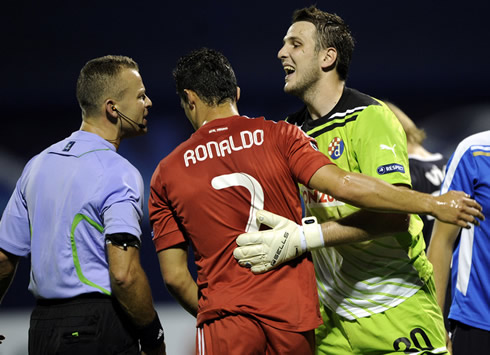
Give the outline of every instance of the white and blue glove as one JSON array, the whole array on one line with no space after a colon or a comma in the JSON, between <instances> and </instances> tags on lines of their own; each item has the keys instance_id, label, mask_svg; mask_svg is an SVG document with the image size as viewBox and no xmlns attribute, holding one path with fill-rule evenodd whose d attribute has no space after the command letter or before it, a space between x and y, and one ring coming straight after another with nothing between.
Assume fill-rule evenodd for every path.
<instances>
[{"instance_id":1,"label":"white and blue glove","mask_svg":"<svg viewBox=\"0 0 490 355\"><path fill-rule=\"evenodd\" d=\"M324 246L324 240L322 230L315 217L308 217L304 218L301 226L288 219L264 210L259 210L256 214L258 223L267 225L273 229L261 231L241 234L236 241L238 245L233 254L241 266L249 268L255 274L263 273L299 256L307 251Z\"/></svg>"}]
</instances>

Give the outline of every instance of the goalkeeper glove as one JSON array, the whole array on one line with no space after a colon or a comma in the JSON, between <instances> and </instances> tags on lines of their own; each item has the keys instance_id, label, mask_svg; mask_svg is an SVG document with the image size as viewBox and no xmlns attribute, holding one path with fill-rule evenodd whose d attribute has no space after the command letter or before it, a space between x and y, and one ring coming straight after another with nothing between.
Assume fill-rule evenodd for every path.
<instances>
[{"instance_id":1,"label":"goalkeeper glove","mask_svg":"<svg viewBox=\"0 0 490 355\"><path fill-rule=\"evenodd\" d=\"M251 268L251 271L256 274L263 273L272 269L285 262L295 258L309 250L325 246L324 242L322 230L315 217L310 217L304 218L301 226L288 219L264 210L261 210L256 213L259 224L264 224L274 229L262 231L241 234L236 241L239 247L235 248L233 255L238 261L241 266Z\"/></svg>"}]
</instances>

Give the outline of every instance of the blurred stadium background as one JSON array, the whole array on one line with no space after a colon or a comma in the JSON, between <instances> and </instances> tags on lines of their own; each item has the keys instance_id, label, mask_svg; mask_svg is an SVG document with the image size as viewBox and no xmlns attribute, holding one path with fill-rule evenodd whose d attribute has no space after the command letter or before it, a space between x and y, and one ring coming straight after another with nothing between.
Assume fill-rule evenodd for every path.
<instances>
[{"instance_id":1,"label":"blurred stadium background","mask_svg":"<svg viewBox=\"0 0 490 355\"><path fill-rule=\"evenodd\" d=\"M284 73L276 56L290 22L292 10L313 4L298 0L233 2L215 1L160 2L98 1L89 0L82 2L18 2L2 11L0 25L2 41L0 102L2 111L2 123L0 145L0 213L5 206L25 163L35 154L79 128L81 118L75 95L75 84L80 69L89 59L108 54L121 54L133 57L139 64L147 92L153 102L149 118L148 136L122 142L120 152L141 171L146 185L146 197L152 172L159 161L193 132L179 105L170 73L178 57L193 49L205 46L222 51L230 60L235 70L242 94L239 105L241 114L279 120L302 106L296 98L285 95L282 90ZM487 17L490 6L487 1L417 1L405 2L383 1L339 1L317 2L318 8L339 14L349 25L357 41L347 85L381 99L389 99L405 111L429 136L425 144L428 149L450 155L460 140L470 134L490 128L490 50L489 46L490 26ZM167 334L169 354L185 354L194 341L193 318L187 315L169 295L162 281L146 218L144 222L142 257ZM0 354L25 355L29 312L35 301L28 291L29 260L22 260L15 279L0 309L0 333L8 337L0 347Z\"/></svg>"}]
</instances>

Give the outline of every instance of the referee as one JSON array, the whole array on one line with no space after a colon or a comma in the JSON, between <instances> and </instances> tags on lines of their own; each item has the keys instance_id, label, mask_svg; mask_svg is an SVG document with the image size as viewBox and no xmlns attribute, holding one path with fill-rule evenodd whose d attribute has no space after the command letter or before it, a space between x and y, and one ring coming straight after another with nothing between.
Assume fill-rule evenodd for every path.
<instances>
[{"instance_id":1,"label":"referee","mask_svg":"<svg viewBox=\"0 0 490 355\"><path fill-rule=\"evenodd\" d=\"M165 354L163 330L153 304L149 284L140 262L139 252L141 229L143 186L142 177L135 167L116 152L122 139L147 133L146 118L151 101L146 94L137 63L130 58L122 56L106 56L91 60L82 68L77 83L77 98L82 111L82 127L65 139L52 145L30 160L25 167L0 221L0 302L6 293L14 274L20 257L31 257L31 269L29 289L37 299L37 304L31 315L29 334L29 354L141 354Z\"/></svg>"}]
</instances>

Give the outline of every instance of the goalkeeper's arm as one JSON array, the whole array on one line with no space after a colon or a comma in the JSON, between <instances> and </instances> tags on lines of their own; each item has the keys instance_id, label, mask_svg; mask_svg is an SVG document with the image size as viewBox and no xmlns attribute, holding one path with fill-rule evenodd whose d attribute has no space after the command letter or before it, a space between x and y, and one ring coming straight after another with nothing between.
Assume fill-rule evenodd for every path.
<instances>
[{"instance_id":1,"label":"goalkeeper's arm","mask_svg":"<svg viewBox=\"0 0 490 355\"><path fill-rule=\"evenodd\" d=\"M357 173L347 172L331 164L321 167L310 179L309 186L320 191L331 195L340 200L358 207L384 212L397 212L406 213L429 214L444 222L458 225L465 228L470 228L470 223L479 224L478 219L484 220L480 205L464 192L451 191L440 196L434 196L391 185L379 179ZM274 229L270 231L255 232L240 236L237 240L239 246L234 253L240 264L244 266L250 266L253 272L264 272L309 250L326 245L335 245L335 242L344 243L364 240L377 234L376 229L379 218L374 218L374 225L368 223L363 226L351 223L349 227L342 223L353 221L348 219L341 222L329 222L320 229L315 221L306 223L301 226L282 217L276 215L258 214L259 222L268 225ZM388 229L383 225L382 232L387 233ZM326 235L330 236L332 240L325 240ZM336 231L330 229L342 228Z\"/></svg>"},{"instance_id":2,"label":"goalkeeper's arm","mask_svg":"<svg viewBox=\"0 0 490 355\"><path fill-rule=\"evenodd\" d=\"M248 267L255 273L263 273L285 262L295 258L307 251L326 246L331 246L370 239L375 235L379 236L408 230L409 218L405 215L400 214L398 218L394 218L387 221L374 218L375 213L367 211L361 211L339 220L318 224L315 217L305 217L300 225L281 216L262 210L257 212L257 221L273 229L242 234L237 239L238 248L234 250L234 255L241 266Z\"/></svg>"}]
</instances>

